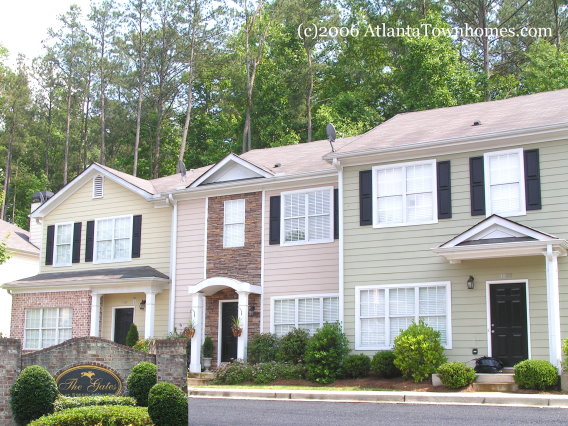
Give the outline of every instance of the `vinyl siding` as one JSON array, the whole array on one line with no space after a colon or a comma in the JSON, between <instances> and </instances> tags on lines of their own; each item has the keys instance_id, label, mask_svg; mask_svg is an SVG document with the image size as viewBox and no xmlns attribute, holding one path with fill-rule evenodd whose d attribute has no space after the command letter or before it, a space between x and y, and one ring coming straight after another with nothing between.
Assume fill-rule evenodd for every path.
<instances>
[{"instance_id":1,"label":"vinyl siding","mask_svg":"<svg viewBox=\"0 0 568 426\"><path fill-rule=\"evenodd\" d=\"M368 285L418 283L440 281L451 281L453 348L446 353L451 359L465 362L473 359L472 348L478 348L480 356L488 353L486 282L504 280L529 280L530 349L532 358L548 359L548 333L546 293L545 258L541 256L465 261L459 264L450 264L431 250L483 220L484 216L470 216L469 158L483 155L484 151L435 157L437 161L451 160L452 219L440 219L436 224L395 227L378 229L359 225L358 174L360 170L367 170L376 164L346 168L344 173L345 281L345 330L351 342L355 342L355 287ZM508 217L509 219L564 239L568 238L568 192L563 165L568 164L568 141L557 141L518 147L540 150L542 210L529 211L525 216ZM561 324L562 338L568 337L568 289L565 283L568 278L568 260L561 256L558 260L560 277ZM466 290L466 281L469 275L475 276L475 290Z\"/></svg>"}]
</instances>

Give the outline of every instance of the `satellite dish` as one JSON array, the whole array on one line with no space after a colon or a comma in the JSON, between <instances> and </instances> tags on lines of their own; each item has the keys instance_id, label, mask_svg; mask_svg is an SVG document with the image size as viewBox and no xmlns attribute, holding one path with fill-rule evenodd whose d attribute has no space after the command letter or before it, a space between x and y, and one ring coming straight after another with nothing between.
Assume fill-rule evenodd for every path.
<instances>
[{"instance_id":1,"label":"satellite dish","mask_svg":"<svg viewBox=\"0 0 568 426\"><path fill-rule=\"evenodd\" d=\"M326 132L331 146L332 152L335 152L334 145L333 147L333 142L335 142L336 136L336 132L334 127L332 123L328 123L326 127Z\"/></svg>"},{"instance_id":2,"label":"satellite dish","mask_svg":"<svg viewBox=\"0 0 568 426\"><path fill-rule=\"evenodd\" d=\"M185 179L187 171L184 163L182 160L178 160L178 173L180 173L182 179Z\"/></svg>"}]
</instances>

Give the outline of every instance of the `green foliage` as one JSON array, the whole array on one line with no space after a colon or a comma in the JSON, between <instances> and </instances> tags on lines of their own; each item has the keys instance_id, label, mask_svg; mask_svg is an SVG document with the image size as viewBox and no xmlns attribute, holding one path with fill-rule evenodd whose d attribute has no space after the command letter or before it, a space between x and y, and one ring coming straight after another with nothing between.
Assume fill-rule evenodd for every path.
<instances>
[{"instance_id":1,"label":"green foliage","mask_svg":"<svg viewBox=\"0 0 568 426\"><path fill-rule=\"evenodd\" d=\"M153 340L151 339L141 339L136 342L132 347L133 349L146 353L150 352L149 351L149 343Z\"/></svg>"},{"instance_id":2,"label":"green foliage","mask_svg":"<svg viewBox=\"0 0 568 426\"><path fill-rule=\"evenodd\" d=\"M369 357L363 354L357 354L353 355L350 355L346 357L343 363L342 372L344 377L349 378L362 378L368 376L370 369L371 365L371 361Z\"/></svg>"},{"instance_id":3,"label":"green foliage","mask_svg":"<svg viewBox=\"0 0 568 426\"><path fill-rule=\"evenodd\" d=\"M541 360L526 360L518 363L514 366L514 379L520 388L528 389L543 390L554 388L558 383L558 371L549 361Z\"/></svg>"},{"instance_id":4,"label":"green foliage","mask_svg":"<svg viewBox=\"0 0 568 426\"><path fill-rule=\"evenodd\" d=\"M343 362L349 351L348 340L343 332L339 323L326 323L323 327L316 332L313 337L309 340L305 355L306 371L306 375L308 379L319 383L332 383L340 373Z\"/></svg>"},{"instance_id":5,"label":"green foliage","mask_svg":"<svg viewBox=\"0 0 568 426\"><path fill-rule=\"evenodd\" d=\"M264 363L258 363L253 365L236 361L223 366L215 372L215 378L214 383L219 384L238 384L246 382L253 382L256 384L264 384L272 382L278 379L299 380L305 378L305 370L303 366L299 364L293 364L273 361Z\"/></svg>"},{"instance_id":6,"label":"green foliage","mask_svg":"<svg viewBox=\"0 0 568 426\"><path fill-rule=\"evenodd\" d=\"M395 357L394 364L401 372L405 378L413 378L414 382L419 382L428 378L430 374L435 373L437 369L442 363L446 362L446 358L443 353L444 350L440 341L440 333L429 326L428 327L422 319L417 323L413 322L407 329L403 331L394 340L394 351Z\"/></svg>"},{"instance_id":7,"label":"green foliage","mask_svg":"<svg viewBox=\"0 0 568 426\"><path fill-rule=\"evenodd\" d=\"M138 330L136 324L132 323L129 328L128 332L126 336L126 345L132 347L137 343L139 339L139 335Z\"/></svg>"},{"instance_id":8,"label":"green foliage","mask_svg":"<svg viewBox=\"0 0 568 426\"><path fill-rule=\"evenodd\" d=\"M531 44L526 54L528 61L522 68L520 77L524 86L529 93L533 93L568 88L568 45L563 44L559 50L553 45L542 39L540 39Z\"/></svg>"},{"instance_id":9,"label":"green foliage","mask_svg":"<svg viewBox=\"0 0 568 426\"><path fill-rule=\"evenodd\" d=\"M202 349L203 357L207 358L211 358L213 357L214 349L214 345L213 341L211 337L207 336L208 337L205 337Z\"/></svg>"},{"instance_id":10,"label":"green foliage","mask_svg":"<svg viewBox=\"0 0 568 426\"><path fill-rule=\"evenodd\" d=\"M461 388L469 385L475 380L476 374L473 368L459 362L450 362L442 364L439 368L437 372L443 385L448 388L455 389Z\"/></svg>"},{"instance_id":11,"label":"green foliage","mask_svg":"<svg viewBox=\"0 0 568 426\"><path fill-rule=\"evenodd\" d=\"M396 367L394 363L395 359L395 355L393 351L380 351L375 354L372 359L371 364L371 370L380 377L389 378L399 377L401 374L400 370Z\"/></svg>"},{"instance_id":12,"label":"green foliage","mask_svg":"<svg viewBox=\"0 0 568 426\"><path fill-rule=\"evenodd\" d=\"M56 412L71 408L87 406L113 405L130 406L136 406L136 401L133 397L110 396L80 397L67 397L60 395L56 400L54 404L54 411Z\"/></svg>"},{"instance_id":13,"label":"green foliage","mask_svg":"<svg viewBox=\"0 0 568 426\"><path fill-rule=\"evenodd\" d=\"M153 424L146 407L138 407L114 405L103 405L101 406L86 406L59 411L53 414L42 417L29 424L29 426L134 426L149 426Z\"/></svg>"},{"instance_id":14,"label":"green foliage","mask_svg":"<svg viewBox=\"0 0 568 426\"><path fill-rule=\"evenodd\" d=\"M285 362L296 363L300 363L304 361L306 349L310 338L308 331L303 329L294 328L280 339L280 344L277 356L278 360Z\"/></svg>"},{"instance_id":15,"label":"green foliage","mask_svg":"<svg viewBox=\"0 0 568 426\"><path fill-rule=\"evenodd\" d=\"M36 365L25 368L19 375L10 390L10 402L14 419L19 424L25 424L42 416L53 412L53 406L58 394L56 383L52 376L42 367Z\"/></svg>"},{"instance_id":16,"label":"green foliage","mask_svg":"<svg viewBox=\"0 0 568 426\"><path fill-rule=\"evenodd\" d=\"M565 358L562 364L564 370L568 370L568 338L562 341L562 351L564 355Z\"/></svg>"},{"instance_id":17,"label":"green foliage","mask_svg":"<svg viewBox=\"0 0 568 426\"><path fill-rule=\"evenodd\" d=\"M251 363L264 363L277 360L277 358L279 347L279 340L276 335L269 333L260 333L253 336L248 345L248 361Z\"/></svg>"},{"instance_id":18,"label":"green foliage","mask_svg":"<svg viewBox=\"0 0 568 426\"><path fill-rule=\"evenodd\" d=\"M173 384L166 382L161 382L152 387L149 394L148 401L148 412L152 420L156 426L184 426L188 425L188 403L187 396L183 391Z\"/></svg>"},{"instance_id":19,"label":"green foliage","mask_svg":"<svg viewBox=\"0 0 568 426\"><path fill-rule=\"evenodd\" d=\"M136 399L139 406L148 406L148 394L150 390L157 382L157 369L156 365L148 362L140 362L131 369L131 372L127 379L128 394Z\"/></svg>"},{"instance_id":20,"label":"green foliage","mask_svg":"<svg viewBox=\"0 0 568 426\"><path fill-rule=\"evenodd\" d=\"M215 378L213 382L217 384L237 384L245 382L252 381L253 377L252 365L238 361L235 361L224 365L220 368L215 371Z\"/></svg>"}]
</instances>

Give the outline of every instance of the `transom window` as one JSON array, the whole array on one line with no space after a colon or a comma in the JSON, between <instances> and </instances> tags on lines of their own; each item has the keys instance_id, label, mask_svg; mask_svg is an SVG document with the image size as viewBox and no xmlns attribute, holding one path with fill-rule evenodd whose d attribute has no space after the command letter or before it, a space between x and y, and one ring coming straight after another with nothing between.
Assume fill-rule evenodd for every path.
<instances>
[{"instance_id":1,"label":"transom window","mask_svg":"<svg viewBox=\"0 0 568 426\"><path fill-rule=\"evenodd\" d=\"M339 320L339 298L335 295L328 295L324 296L295 297L283 298L277 298L273 299L272 312L273 317L272 326L273 333L280 337L284 335L293 329L298 328L308 330L311 335L326 322L335 322Z\"/></svg>"},{"instance_id":2,"label":"transom window","mask_svg":"<svg viewBox=\"0 0 568 426\"><path fill-rule=\"evenodd\" d=\"M35 309L26 309L25 314L24 349L31 350L35 350L44 348L58 344L72 337L72 308L39 308Z\"/></svg>"},{"instance_id":3,"label":"transom window","mask_svg":"<svg viewBox=\"0 0 568 426\"><path fill-rule=\"evenodd\" d=\"M110 218L97 219L95 223L95 257L94 262L98 263L128 261L131 260L132 240L132 216L123 216Z\"/></svg>"},{"instance_id":4,"label":"transom window","mask_svg":"<svg viewBox=\"0 0 568 426\"><path fill-rule=\"evenodd\" d=\"M418 322L421 318L431 327L440 332L441 336L441 343L447 348L451 348L451 329L449 283L427 283L396 286L389 286L357 287L356 292L357 327L356 334L356 349L387 349L393 346L395 338L414 321Z\"/></svg>"},{"instance_id":5,"label":"transom window","mask_svg":"<svg viewBox=\"0 0 568 426\"><path fill-rule=\"evenodd\" d=\"M436 167L434 159L429 161L409 163L374 167L373 201L374 205L374 226L378 227L433 223L437 222L436 177Z\"/></svg>"},{"instance_id":6,"label":"transom window","mask_svg":"<svg viewBox=\"0 0 568 426\"><path fill-rule=\"evenodd\" d=\"M244 246L245 240L245 199L238 199L236 200L228 200L224 202L224 233L223 244L225 248L234 247L240 247Z\"/></svg>"},{"instance_id":7,"label":"transom window","mask_svg":"<svg viewBox=\"0 0 568 426\"><path fill-rule=\"evenodd\" d=\"M522 149L510 150L486 153L484 156L484 165L486 188L485 194L486 200L486 212L487 216L494 214L505 216L522 215L526 214L524 178L524 162Z\"/></svg>"},{"instance_id":8,"label":"transom window","mask_svg":"<svg viewBox=\"0 0 568 426\"><path fill-rule=\"evenodd\" d=\"M55 233L54 256L53 262L54 266L70 266L72 263L72 253L73 231L73 223L66 223L64 224L57 224L55 228Z\"/></svg>"},{"instance_id":9,"label":"transom window","mask_svg":"<svg viewBox=\"0 0 568 426\"><path fill-rule=\"evenodd\" d=\"M311 243L321 243L333 241L333 187L304 191L295 191L282 193L282 217L281 244L287 245Z\"/></svg>"}]
</instances>

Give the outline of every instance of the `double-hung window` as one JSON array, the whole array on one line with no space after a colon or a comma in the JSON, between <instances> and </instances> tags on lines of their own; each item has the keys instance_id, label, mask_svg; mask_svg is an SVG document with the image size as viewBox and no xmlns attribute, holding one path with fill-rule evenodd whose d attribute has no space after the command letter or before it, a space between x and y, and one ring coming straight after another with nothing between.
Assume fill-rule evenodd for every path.
<instances>
[{"instance_id":1,"label":"double-hung window","mask_svg":"<svg viewBox=\"0 0 568 426\"><path fill-rule=\"evenodd\" d=\"M381 227L420 224L435 223L437 219L436 178L436 164L434 159L427 161L380 166L373 167L374 178L373 191L374 195L373 199L374 227Z\"/></svg>"},{"instance_id":2,"label":"double-hung window","mask_svg":"<svg viewBox=\"0 0 568 426\"><path fill-rule=\"evenodd\" d=\"M326 295L320 296L316 295L314 296L303 296L277 297L272 300L272 332L278 336L282 336L295 328L306 329L311 335L326 322L335 322L339 320L339 298L335 295Z\"/></svg>"},{"instance_id":3,"label":"double-hung window","mask_svg":"<svg viewBox=\"0 0 568 426\"><path fill-rule=\"evenodd\" d=\"M131 260L132 241L132 215L125 216L97 219L95 223L95 263L118 262Z\"/></svg>"},{"instance_id":4,"label":"double-hung window","mask_svg":"<svg viewBox=\"0 0 568 426\"><path fill-rule=\"evenodd\" d=\"M387 349L393 346L395 338L414 321L424 320L429 326L440 332L442 345L449 349L451 344L450 291L449 282L442 283L433 283L360 287L356 287L356 349L363 350L367 349L372 350Z\"/></svg>"},{"instance_id":5,"label":"double-hung window","mask_svg":"<svg viewBox=\"0 0 568 426\"><path fill-rule=\"evenodd\" d=\"M484 153L485 192L486 212L487 216L494 214L498 214L504 216L509 216L522 215L526 214L523 149L514 149L502 151Z\"/></svg>"},{"instance_id":6,"label":"double-hung window","mask_svg":"<svg viewBox=\"0 0 568 426\"><path fill-rule=\"evenodd\" d=\"M304 191L294 191L282 193L282 201L281 244L286 245L318 243L333 242L333 187L315 189Z\"/></svg>"},{"instance_id":7,"label":"double-hung window","mask_svg":"<svg viewBox=\"0 0 568 426\"><path fill-rule=\"evenodd\" d=\"M245 243L245 199L237 199L235 200L228 200L224 202L224 228L223 245L225 248L234 247L243 247Z\"/></svg>"},{"instance_id":8,"label":"double-hung window","mask_svg":"<svg viewBox=\"0 0 568 426\"><path fill-rule=\"evenodd\" d=\"M55 234L54 253L53 266L70 266L72 262L73 227L73 223L65 223L55 225Z\"/></svg>"},{"instance_id":9,"label":"double-hung window","mask_svg":"<svg viewBox=\"0 0 568 426\"><path fill-rule=\"evenodd\" d=\"M24 348L24 349L31 350L41 349L47 347L60 343L72 337L72 308L35 308L25 310Z\"/></svg>"}]
</instances>

